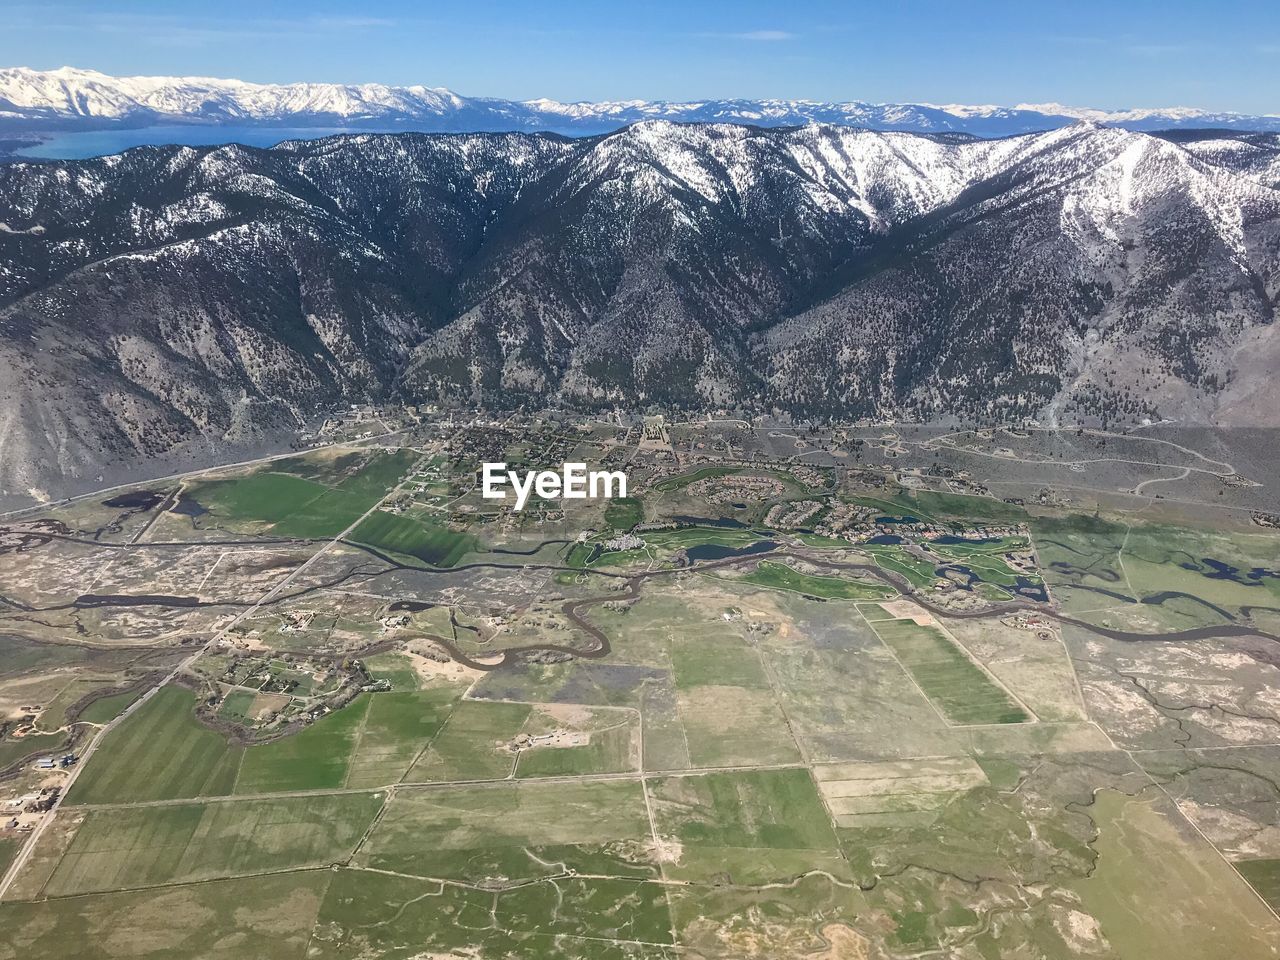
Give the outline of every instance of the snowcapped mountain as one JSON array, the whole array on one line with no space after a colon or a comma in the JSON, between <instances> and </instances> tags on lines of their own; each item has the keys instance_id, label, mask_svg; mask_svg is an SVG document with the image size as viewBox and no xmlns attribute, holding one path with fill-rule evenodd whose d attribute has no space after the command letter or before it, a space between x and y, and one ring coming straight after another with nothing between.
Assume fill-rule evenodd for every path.
<instances>
[{"instance_id":1,"label":"snowcapped mountain","mask_svg":"<svg viewBox=\"0 0 1280 960\"><path fill-rule=\"evenodd\" d=\"M243 444L329 404L371 398L488 404L663 405L788 410L805 416L1015 418L1133 422L1147 417L1245 425L1274 422L1280 331L1280 134L1151 134L1089 124L996 140L815 125L786 129L646 121L606 135L570 139L548 134L365 134L284 143L277 147L144 147L101 159L0 165L0 489L22 490L99 472L103 464L208 443Z\"/></svg>"},{"instance_id":2,"label":"snowcapped mountain","mask_svg":"<svg viewBox=\"0 0 1280 960\"><path fill-rule=\"evenodd\" d=\"M356 85L318 84L261 85L217 78L111 77L101 73L65 67L51 72L18 68L0 69L0 116L7 120L107 121L112 122L294 122L295 118L324 118L352 120L443 117L464 109L468 102L446 90L421 87L391 87L376 84Z\"/></svg>"},{"instance_id":3,"label":"snowcapped mountain","mask_svg":"<svg viewBox=\"0 0 1280 960\"><path fill-rule=\"evenodd\" d=\"M1001 136L1052 129L1081 120L1133 130L1192 128L1280 131L1280 116L1252 116L1187 109L1106 111L1065 107L1058 104L1023 104L1015 107L917 104L827 103L799 100L715 100L680 102L634 100L596 103L566 103L545 99L522 101L462 97L444 88L306 83L272 85L213 78L136 77L122 78L66 67L48 72L17 67L0 70L0 133L191 123L306 127L399 128L426 131L546 131L577 135L597 134L645 120L662 119L703 123L743 123L769 127L818 123L921 132L960 132L983 136Z\"/></svg>"}]
</instances>

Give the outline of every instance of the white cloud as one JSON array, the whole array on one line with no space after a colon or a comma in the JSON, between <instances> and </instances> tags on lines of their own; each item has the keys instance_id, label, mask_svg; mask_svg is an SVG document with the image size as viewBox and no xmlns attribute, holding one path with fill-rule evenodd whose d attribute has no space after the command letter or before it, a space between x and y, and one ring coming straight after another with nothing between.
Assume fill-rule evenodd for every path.
<instances>
[{"instance_id":1,"label":"white cloud","mask_svg":"<svg viewBox=\"0 0 1280 960\"><path fill-rule=\"evenodd\" d=\"M397 21L384 18L351 16L349 17L317 17L310 20L317 28L334 30L384 28L395 26Z\"/></svg>"},{"instance_id":2,"label":"white cloud","mask_svg":"<svg viewBox=\"0 0 1280 960\"><path fill-rule=\"evenodd\" d=\"M745 32L733 33L726 35L734 39L753 41L764 41L769 42L795 39L797 35L788 31L766 29Z\"/></svg>"},{"instance_id":3,"label":"white cloud","mask_svg":"<svg viewBox=\"0 0 1280 960\"><path fill-rule=\"evenodd\" d=\"M1124 48L1132 55L1144 57L1161 57L1178 55L1187 52L1188 48L1184 45L1172 44L1133 44Z\"/></svg>"}]
</instances>

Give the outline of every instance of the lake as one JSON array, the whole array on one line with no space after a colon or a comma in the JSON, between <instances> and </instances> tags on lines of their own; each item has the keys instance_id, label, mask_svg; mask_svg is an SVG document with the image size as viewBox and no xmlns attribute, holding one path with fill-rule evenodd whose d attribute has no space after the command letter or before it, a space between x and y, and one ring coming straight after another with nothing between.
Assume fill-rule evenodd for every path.
<instances>
[{"instance_id":1,"label":"lake","mask_svg":"<svg viewBox=\"0 0 1280 960\"><path fill-rule=\"evenodd\" d=\"M136 146L170 144L194 146L236 143L257 147L270 147L284 140L297 139L315 139L338 134L351 133L405 132L402 129L298 128L222 125L211 126L175 125L133 129L119 129L31 134L31 138L39 137L43 142L17 151L17 156L42 159L77 159L115 154ZM12 134L15 139L29 136L25 134Z\"/></svg>"}]
</instances>

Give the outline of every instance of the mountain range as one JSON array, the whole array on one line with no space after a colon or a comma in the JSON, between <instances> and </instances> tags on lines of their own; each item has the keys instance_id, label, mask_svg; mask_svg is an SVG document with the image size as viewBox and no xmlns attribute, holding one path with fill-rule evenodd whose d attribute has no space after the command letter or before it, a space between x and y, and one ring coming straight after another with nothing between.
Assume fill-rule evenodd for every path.
<instances>
[{"instance_id":1,"label":"mountain range","mask_svg":"<svg viewBox=\"0 0 1280 960\"><path fill-rule=\"evenodd\" d=\"M0 134L181 124L276 126L292 128L409 129L431 132L551 131L572 135L598 134L645 120L790 126L812 123L851 125L872 129L923 132L964 132L989 138L1052 129L1083 120L1142 132L1186 127L1280 132L1280 115L1257 116L1183 108L1108 111L1067 107L1057 104L1025 104L1012 107L859 102L827 103L804 100L709 100L686 102L632 100L594 103L464 97L443 88L373 84L298 83L275 85L212 78L172 77L118 77L67 67L47 72L20 67L0 69Z\"/></svg>"},{"instance_id":2,"label":"mountain range","mask_svg":"<svg viewBox=\"0 0 1280 960\"><path fill-rule=\"evenodd\" d=\"M328 405L372 399L488 405L642 406L787 411L799 416L1131 423L1169 418L1198 423L1273 424L1280 356L1280 134L1176 133L1157 136L1081 122L1051 131L987 141L960 134L911 134L815 124L797 128L645 121L602 136L568 138L552 134L364 134L285 142L277 147L142 147L99 159L0 165L0 486L10 493L55 489L113 464L166 455L194 444L242 444L297 425Z\"/></svg>"}]
</instances>

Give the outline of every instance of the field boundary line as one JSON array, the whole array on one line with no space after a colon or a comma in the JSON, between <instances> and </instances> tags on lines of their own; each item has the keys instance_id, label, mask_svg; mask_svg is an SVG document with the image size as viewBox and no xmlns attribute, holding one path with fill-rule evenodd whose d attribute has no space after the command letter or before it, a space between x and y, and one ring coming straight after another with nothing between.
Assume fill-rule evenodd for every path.
<instances>
[{"instance_id":1,"label":"field boundary line","mask_svg":"<svg viewBox=\"0 0 1280 960\"><path fill-rule=\"evenodd\" d=\"M1250 892L1276 920L1280 923L1280 913L1239 871L1234 864L1205 833L1197 823L1181 809L1177 801L1161 782L1139 763L1128 748L1120 747L1100 724L1095 724L1115 749L1126 756L1139 773L1162 795L1172 808L1174 814L1190 827L1223 862L1234 877L1247 888Z\"/></svg>"},{"instance_id":2,"label":"field boundary line","mask_svg":"<svg viewBox=\"0 0 1280 960\"><path fill-rule=\"evenodd\" d=\"M240 623L252 615L284 589L369 516L395 495L426 457L425 453L417 460L406 474L353 523L332 539L324 542L297 567L273 586L249 607L239 613L190 655L182 660L154 686L146 691L115 718L103 726L90 738L52 807L32 832L0 881L0 902L4 899L13 882L26 864L41 836L70 793L79 774L85 769L93 754L109 733L148 702L157 692L183 674L202 656L212 649Z\"/></svg>"}]
</instances>

